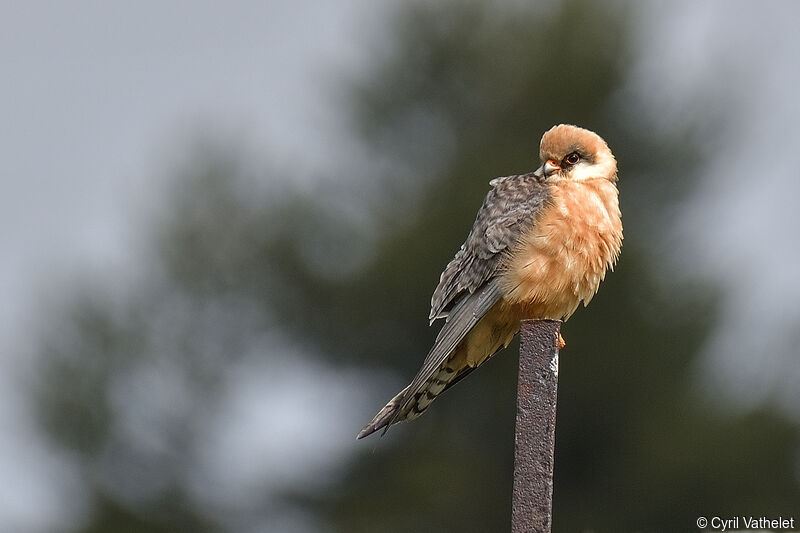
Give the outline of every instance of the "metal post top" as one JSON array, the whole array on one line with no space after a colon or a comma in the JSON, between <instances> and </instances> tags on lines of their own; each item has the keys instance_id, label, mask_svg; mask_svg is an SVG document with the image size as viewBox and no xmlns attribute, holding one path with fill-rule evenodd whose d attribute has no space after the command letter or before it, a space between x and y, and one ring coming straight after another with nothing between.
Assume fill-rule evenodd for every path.
<instances>
[{"instance_id":1,"label":"metal post top","mask_svg":"<svg viewBox=\"0 0 800 533\"><path fill-rule=\"evenodd\" d=\"M539 533L550 533L552 523L552 502L558 367L560 319L522 320L520 331L521 338L519 367L515 445L514 479L512 498L512 533L534 532Z\"/></svg>"}]
</instances>

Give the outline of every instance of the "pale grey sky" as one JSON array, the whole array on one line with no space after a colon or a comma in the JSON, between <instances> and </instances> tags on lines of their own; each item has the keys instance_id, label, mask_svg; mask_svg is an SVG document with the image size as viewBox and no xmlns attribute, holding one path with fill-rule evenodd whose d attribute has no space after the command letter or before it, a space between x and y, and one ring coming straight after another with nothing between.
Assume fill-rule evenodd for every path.
<instances>
[{"instance_id":1,"label":"pale grey sky","mask_svg":"<svg viewBox=\"0 0 800 533\"><path fill-rule=\"evenodd\" d=\"M723 118L726 128L721 131L712 130L701 141L705 161L687 171L697 182L693 194L665 227L663 245L654 249L655 258L663 264L662 276L667 285L684 277L717 285L721 290L722 313L698 365L697 386L729 409L747 409L764 402L773 402L791 417L800 422L800 284L797 280L800 269L800 214L796 200L800 192L800 169L794 155L800 145L800 99L796 98L800 80L800 37L796 24L800 17L800 4L793 2L752 2L654 3L648 11L651 19L642 29L646 60L637 66L636 83L651 104L649 120L664 127L684 127L708 108Z\"/></svg>"}]
</instances>

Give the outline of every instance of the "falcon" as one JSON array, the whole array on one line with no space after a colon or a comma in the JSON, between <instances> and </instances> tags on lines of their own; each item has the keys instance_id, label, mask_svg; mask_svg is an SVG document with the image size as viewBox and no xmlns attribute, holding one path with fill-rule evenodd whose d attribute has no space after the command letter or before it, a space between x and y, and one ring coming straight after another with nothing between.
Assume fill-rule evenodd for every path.
<instances>
[{"instance_id":1,"label":"falcon","mask_svg":"<svg viewBox=\"0 0 800 533\"><path fill-rule=\"evenodd\" d=\"M568 319L582 302L586 306L595 294L608 269L612 269L620 252L623 236L617 186L617 163L605 141L594 132L573 125L559 124L545 132L540 143L540 166L535 172L494 179L464 243L443 271L431 301L430 323L445 319L434 344L414 379L390 401L358 435L359 439L398 422L415 419L426 410L437 396L458 382L502 348L506 347L518 332L522 319Z\"/></svg>"}]
</instances>

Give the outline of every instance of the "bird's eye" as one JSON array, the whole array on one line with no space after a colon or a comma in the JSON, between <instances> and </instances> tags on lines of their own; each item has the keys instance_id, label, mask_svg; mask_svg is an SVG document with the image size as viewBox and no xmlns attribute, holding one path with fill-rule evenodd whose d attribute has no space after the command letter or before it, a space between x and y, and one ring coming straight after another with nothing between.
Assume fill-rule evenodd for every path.
<instances>
[{"instance_id":1,"label":"bird's eye","mask_svg":"<svg viewBox=\"0 0 800 533\"><path fill-rule=\"evenodd\" d=\"M577 152L573 152L566 156L563 161L569 165L573 165L577 164L580 160L580 156Z\"/></svg>"}]
</instances>

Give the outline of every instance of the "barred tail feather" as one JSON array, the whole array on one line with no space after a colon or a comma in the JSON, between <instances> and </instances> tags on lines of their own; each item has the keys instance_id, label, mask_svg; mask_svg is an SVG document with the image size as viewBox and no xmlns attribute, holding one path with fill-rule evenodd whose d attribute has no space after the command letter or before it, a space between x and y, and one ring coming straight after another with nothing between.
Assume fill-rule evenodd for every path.
<instances>
[{"instance_id":1,"label":"barred tail feather","mask_svg":"<svg viewBox=\"0 0 800 533\"><path fill-rule=\"evenodd\" d=\"M434 399L451 385L456 379L457 375L454 369L445 364L439 369L438 373L430 378L425 384L423 388L410 399L405 397L410 385L400 392L376 414L372 421L364 427L358 435L357 439L363 438L381 429L398 422L415 419L425 412Z\"/></svg>"}]
</instances>

